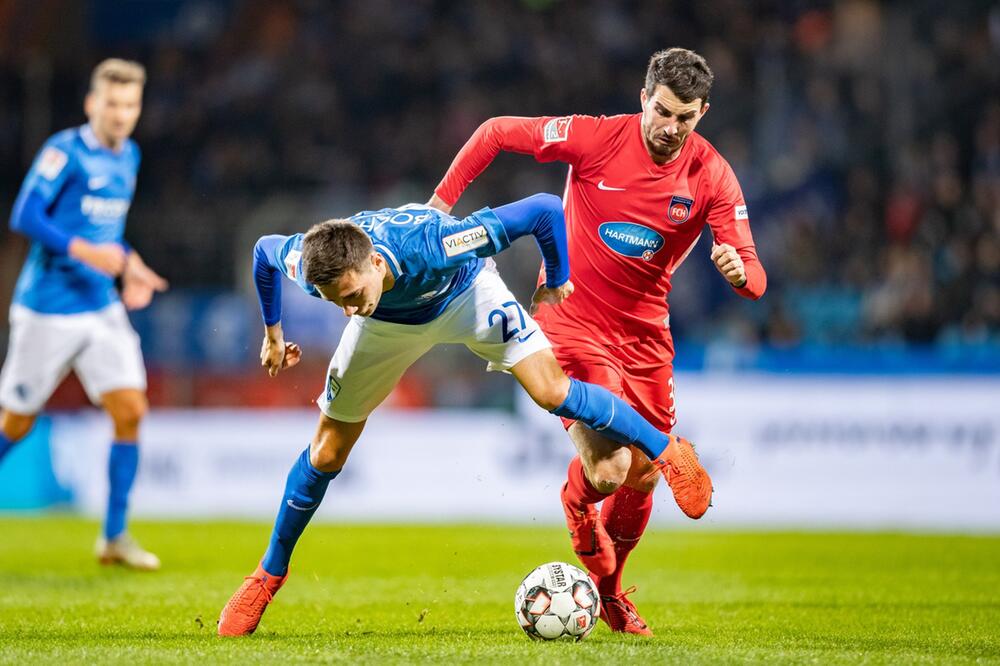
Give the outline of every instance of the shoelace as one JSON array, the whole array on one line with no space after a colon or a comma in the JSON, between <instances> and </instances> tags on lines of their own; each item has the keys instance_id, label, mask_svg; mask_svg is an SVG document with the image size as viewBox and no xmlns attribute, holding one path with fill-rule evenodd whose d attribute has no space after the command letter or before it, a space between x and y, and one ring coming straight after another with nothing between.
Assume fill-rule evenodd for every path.
<instances>
[{"instance_id":1,"label":"shoelace","mask_svg":"<svg viewBox=\"0 0 1000 666\"><path fill-rule=\"evenodd\" d=\"M240 595L238 609L242 612L255 611L269 603L273 600L273 595L264 583L258 577L252 576L246 576L245 580L256 582L260 592L249 599L244 595ZM262 596L264 601L260 603Z\"/></svg>"}]
</instances>

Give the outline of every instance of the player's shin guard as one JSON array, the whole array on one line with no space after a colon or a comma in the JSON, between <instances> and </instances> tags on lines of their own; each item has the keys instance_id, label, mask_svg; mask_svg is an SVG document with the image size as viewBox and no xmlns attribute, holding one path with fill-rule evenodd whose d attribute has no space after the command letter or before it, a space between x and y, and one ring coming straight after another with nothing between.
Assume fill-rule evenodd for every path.
<instances>
[{"instance_id":1,"label":"player's shin guard","mask_svg":"<svg viewBox=\"0 0 1000 666\"><path fill-rule=\"evenodd\" d=\"M321 472L309 462L309 447L307 447L298 458L288 474L284 495L273 530L269 546L261 563L264 571L273 576L282 577L286 575L291 554L297 541L322 501L329 483L339 474L339 470L327 473Z\"/></svg>"},{"instance_id":2,"label":"player's shin guard","mask_svg":"<svg viewBox=\"0 0 1000 666\"><path fill-rule=\"evenodd\" d=\"M638 543L648 524L653 508L652 492L645 492L623 485L605 501L601 509L601 518L609 535L613 541L616 555L616 567L613 573L600 579L598 583L598 587L600 595L618 595L621 591L622 573L628 556Z\"/></svg>"},{"instance_id":3,"label":"player's shin guard","mask_svg":"<svg viewBox=\"0 0 1000 666\"><path fill-rule=\"evenodd\" d=\"M669 437L655 428L639 414L636 410L601 386L587 383L571 378L568 394L562 405L551 412L555 415L579 421L588 427L620 443L637 446L651 460L655 460L669 444Z\"/></svg>"},{"instance_id":4,"label":"player's shin guard","mask_svg":"<svg viewBox=\"0 0 1000 666\"><path fill-rule=\"evenodd\" d=\"M138 446L136 442L129 442L119 441L112 444L109 456L108 470L109 486L109 495L104 528L104 537L110 541L121 535L125 530L129 494L136 476L138 464Z\"/></svg>"}]
</instances>

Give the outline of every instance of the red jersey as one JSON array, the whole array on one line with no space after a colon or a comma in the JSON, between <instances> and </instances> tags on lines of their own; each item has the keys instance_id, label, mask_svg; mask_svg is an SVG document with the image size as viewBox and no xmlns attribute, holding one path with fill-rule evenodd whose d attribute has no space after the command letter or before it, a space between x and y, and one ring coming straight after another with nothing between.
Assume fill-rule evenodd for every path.
<instances>
[{"instance_id":1,"label":"red jersey","mask_svg":"<svg viewBox=\"0 0 1000 666\"><path fill-rule=\"evenodd\" d=\"M573 295L558 307L543 307L536 316L547 333L566 332L618 346L649 338L670 340L667 298L672 277L708 224L716 243L733 245L743 260L748 282L734 291L747 298L758 299L766 288L766 276L755 251L743 194L731 167L705 138L692 131L675 160L658 166L647 152L641 132L641 114L606 117L581 116L525 118L515 117L492 118L481 126L456 157L435 193L450 206L501 150L532 154L538 162L563 161L570 165L564 197Z\"/></svg>"}]
</instances>

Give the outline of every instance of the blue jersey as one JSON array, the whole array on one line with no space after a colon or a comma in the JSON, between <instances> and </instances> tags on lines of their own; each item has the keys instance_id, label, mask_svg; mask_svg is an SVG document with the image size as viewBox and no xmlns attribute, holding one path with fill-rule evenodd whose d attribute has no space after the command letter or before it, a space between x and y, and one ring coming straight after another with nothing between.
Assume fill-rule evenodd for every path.
<instances>
[{"instance_id":1,"label":"blue jersey","mask_svg":"<svg viewBox=\"0 0 1000 666\"><path fill-rule=\"evenodd\" d=\"M509 246L510 240L501 221L488 207L460 220L431 207L410 204L402 207L361 212L349 218L363 229L371 239L375 250L383 256L395 279L394 287L382 295L372 318L385 321L407 324L426 324L442 313L449 303L469 287L482 268L483 258L496 254ZM321 297L315 287L306 281L303 275L301 253L303 234L296 234L286 238L278 237L280 243L273 245L267 263L280 271L310 295Z\"/></svg>"},{"instance_id":2,"label":"blue jersey","mask_svg":"<svg viewBox=\"0 0 1000 666\"><path fill-rule=\"evenodd\" d=\"M95 243L121 242L127 214L133 197L141 153L133 141L127 140L120 151L112 151L99 142L88 124L54 134L41 149L25 179L15 205L16 212L30 196L42 197L47 215L60 232ZM31 247L14 292L14 302L36 311L49 314L68 314L98 310L118 300L113 279L62 253L55 252L36 240Z\"/></svg>"}]
</instances>

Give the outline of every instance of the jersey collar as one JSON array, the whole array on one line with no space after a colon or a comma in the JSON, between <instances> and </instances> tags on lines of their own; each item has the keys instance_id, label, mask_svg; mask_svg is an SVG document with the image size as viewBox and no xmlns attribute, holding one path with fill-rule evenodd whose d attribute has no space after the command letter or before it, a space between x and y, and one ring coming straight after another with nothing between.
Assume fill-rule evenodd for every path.
<instances>
[{"instance_id":1,"label":"jersey collar","mask_svg":"<svg viewBox=\"0 0 1000 666\"><path fill-rule=\"evenodd\" d=\"M80 136L87 148L93 151L104 151L113 155L119 155L124 152L127 142L122 144L122 149L118 151L109 148L100 142L90 123L86 123L80 127L79 132Z\"/></svg>"}]
</instances>

